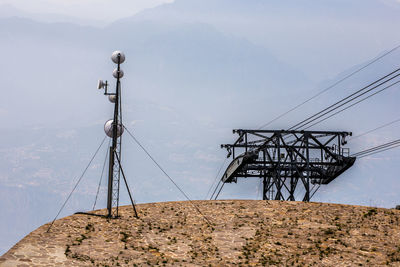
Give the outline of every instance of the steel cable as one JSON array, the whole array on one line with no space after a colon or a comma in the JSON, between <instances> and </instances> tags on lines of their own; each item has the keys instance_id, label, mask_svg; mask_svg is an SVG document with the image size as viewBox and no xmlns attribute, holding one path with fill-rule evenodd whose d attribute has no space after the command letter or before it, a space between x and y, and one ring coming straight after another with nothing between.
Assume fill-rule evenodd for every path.
<instances>
[{"instance_id":1,"label":"steel cable","mask_svg":"<svg viewBox=\"0 0 400 267\"><path fill-rule=\"evenodd\" d=\"M355 105L360 103L377 94L399 83L400 83L400 81L398 81L394 83L366 97L344 108L325 118L324 118L317 122L303 129L308 129L313 126L322 122L344 111Z\"/></svg>"},{"instance_id":2,"label":"steel cable","mask_svg":"<svg viewBox=\"0 0 400 267\"><path fill-rule=\"evenodd\" d=\"M400 121L400 118L399 118L395 120L390 122L377 127L373 129L367 131L358 135L354 136L350 138L349 139L349 140L353 140L357 138L359 138L373 132L381 129L396 123Z\"/></svg>"},{"instance_id":3,"label":"steel cable","mask_svg":"<svg viewBox=\"0 0 400 267\"><path fill-rule=\"evenodd\" d=\"M211 226L212 225L208 218L201 212L197 205L194 204L194 203L188 196L177 184L167 173L161 166L151 155L147 150L134 136L126 127L126 126L123 125L124 128L135 142L147 155L153 162L164 174L174 185L182 194L192 205L201 216L202 216L209 226Z\"/></svg>"},{"instance_id":4,"label":"steel cable","mask_svg":"<svg viewBox=\"0 0 400 267\"><path fill-rule=\"evenodd\" d=\"M225 184L224 182L221 186L220 190L218 191L217 195L216 195L214 200L218 200L217 199L223 188Z\"/></svg>"},{"instance_id":5,"label":"steel cable","mask_svg":"<svg viewBox=\"0 0 400 267\"><path fill-rule=\"evenodd\" d=\"M400 73L386 80L371 88L370 88L369 87L379 82L393 74L399 71L400 69L398 69L393 72L379 79L346 97L324 109L311 116L299 123L289 128L289 130L291 130L295 128L295 130L302 128L316 120L326 115L347 104L368 93L376 89L382 85L400 76ZM368 87L369 89L367 90L366 90Z\"/></svg>"},{"instance_id":6,"label":"steel cable","mask_svg":"<svg viewBox=\"0 0 400 267\"><path fill-rule=\"evenodd\" d=\"M218 183L213 192L210 198L210 200L212 200L214 195L216 192L219 186L222 181L222 178Z\"/></svg>"},{"instance_id":7,"label":"steel cable","mask_svg":"<svg viewBox=\"0 0 400 267\"><path fill-rule=\"evenodd\" d=\"M207 199L210 192L216 182L221 171L227 160L227 159L226 157L219 169L212 184L211 185L206 195L205 199Z\"/></svg>"},{"instance_id":8,"label":"steel cable","mask_svg":"<svg viewBox=\"0 0 400 267\"><path fill-rule=\"evenodd\" d=\"M357 158L364 158L364 157L373 155L379 153L389 150L393 149L400 146L400 143L395 145L384 149L378 150L377 151L365 154L362 155Z\"/></svg>"},{"instance_id":9,"label":"steel cable","mask_svg":"<svg viewBox=\"0 0 400 267\"><path fill-rule=\"evenodd\" d=\"M350 156L355 157L356 157L371 153L376 151L390 147L394 145L400 144L400 139L398 139L384 144L367 149L364 150L353 154Z\"/></svg>"},{"instance_id":10,"label":"steel cable","mask_svg":"<svg viewBox=\"0 0 400 267\"><path fill-rule=\"evenodd\" d=\"M92 157L75 185L72 190L63 204L55 217L51 223L49 227L46 232L49 232L55 221L70 198L80 182L84 176L90 165L96 156L98 152L103 144L107 137L106 135Z\"/></svg>"},{"instance_id":11,"label":"steel cable","mask_svg":"<svg viewBox=\"0 0 400 267\"><path fill-rule=\"evenodd\" d=\"M104 172L107 159L109 151L109 149L107 149L106 154L103 165L101 174L100 179L98 186L96 195L95 200L92 211L96 210L95 209L95 208L97 201L99 193L99 192L101 185ZM111 138L108 144L108 146L110 146Z\"/></svg>"},{"instance_id":12,"label":"steel cable","mask_svg":"<svg viewBox=\"0 0 400 267\"><path fill-rule=\"evenodd\" d=\"M265 128L267 126L274 122L290 113L295 110L326 92L334 87L339 84L358 73L366 68L371 65L390 54L399 48L400 48L400 45L398 45L393 48L387 52L382 55L377 57L370 62L368 63L364 66L358 69L341 79L330 86L321 91L299 104L287 111L276 117L270 121L263 125L258 128L259 129Z\"/></svg>"}]
</instances>

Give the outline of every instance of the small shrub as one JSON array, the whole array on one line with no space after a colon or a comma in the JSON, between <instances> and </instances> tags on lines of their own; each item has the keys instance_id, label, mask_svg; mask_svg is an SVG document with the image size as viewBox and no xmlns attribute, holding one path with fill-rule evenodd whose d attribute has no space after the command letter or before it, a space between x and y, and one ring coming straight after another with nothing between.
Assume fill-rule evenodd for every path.
<instances>
[{"instance_id":1,"label":"small shrub","mask_svg":"<svg viewBox=\"0 0 400 267\"><path fill-rule=\"evenodd\" d=\"M67 244L66 249L64 254L65 254L67 257L70 252L71 252L69 244L68 246Z\"/></svg>"},{"instance_id":2,"label":"small shrub","mask_svg":"<svg viewBox=\"0 0 400 267\"><path fill-rule=\"evenodd\" d=\"M126 243L129 236L128 234L124 232L120 232L120 234L124 235L123 236L120 240L125 243Z\"/></svg>"},{"instance_id":3,"label":"small shrub","mask_svg":"<svg viewBox=\"0 0 400 267\"><path fill-rule=\"evenodd\" d=\"M365 218L375 215L376 213L377 215L377 210L376 208L372 208L368 210L369 211L362 216Z\"/></svg>"},{"instance_id":4,"label":"small shrub","mask_svg":"<svg viewBox=\"0 0 400 267\"><path fill-rule=\"evenodd\" d=\"M88 223L85 228L87 231L94 231L94 227L92 223Z\"/></svg>"},{"instance_id":5,"label":"small shrub","mask_svg":"<svg viewBox=\"0 0 400 267\"><path fill-rule=\"evenodd\" d=\"M324 230L325 235L333 235L335 233L334 230L330 229L325 229L327 230Z\"/></svg>"},{"instance_id":6,"label":"small shrub","mask_svg":"<svg viewBox=\"0 0 400 267\"><path fill-rule=\"evenodd\" d=\"M81 244L83 240L87 239L87 237L83 234L81 234L81 237L77 238L76 239L76 240L78 243L79 246Z\"/></svg>"}]
</instances>

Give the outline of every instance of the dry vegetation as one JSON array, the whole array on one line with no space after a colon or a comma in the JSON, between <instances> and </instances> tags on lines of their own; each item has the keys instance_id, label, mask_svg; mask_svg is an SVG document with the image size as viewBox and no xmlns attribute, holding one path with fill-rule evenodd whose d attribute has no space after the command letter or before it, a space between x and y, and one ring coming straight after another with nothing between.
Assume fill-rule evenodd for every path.
<instances>
[{"instance_id":1,"label":"dry vegetation","mask_svg":"<svg viewBox=\"0 0 400 267\"><path fill-rule=\"evenodd\" d=\"M131 207L121 207L121 218L116 220L84 215L74 215L56 221L50 233L46 233L48 225L42 226L26 237L0 258L0 266L142 266L267 266L381 266L385 265L400 266L400 210L318 203L288 202L274 201L228 200L224 201L195 201L212 225L209 225L189 202L174 202L143 204L138 205L140 219L134 219ZM98 210L97 214L104 214L106 210Z\"/></svg>"}]
</instances>

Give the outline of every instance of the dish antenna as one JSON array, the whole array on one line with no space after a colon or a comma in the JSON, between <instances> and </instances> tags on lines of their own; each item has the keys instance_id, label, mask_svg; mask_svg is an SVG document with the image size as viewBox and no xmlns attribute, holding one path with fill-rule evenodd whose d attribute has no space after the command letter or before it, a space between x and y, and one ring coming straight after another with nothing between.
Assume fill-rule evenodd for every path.
<instances>
[{"instance_id":1,"label":"dish antenna","mask_svg":"<svg viewBox=\"0 0 400 267\"><path fill-rule=\"evenodd\" d=\"M113 77L116 78L122 78L124 76L124 72L121 70L115 69L113 72Z\"/></svg>"},{"instance_id":2,"label":"dish antenna","mask_svg":"<svg viewBox=\"0 0 400 267\"><path fill-rule=\"evenodd\" d=\"M115 103L116 101L116 96L114 95L109 95L108 98L111 103Z\"/></svg>"},{"instance_id":3,"label":"dish antenna","mask_svg":"<svg viewBox=\"0 0 400 267\"><path fill-rule=\"evenodd\" d=\"M111 57L112 61L116 64L120 64L124 63L125 59L125 57L124 53L121 53L123 52L117 50L113 52Z\"/></svg>"},{"instance_id":4,"label":"dish antenna","mask_svg":"<svg viewBox=\"0 0 400 267\"><path fill-rule=\"evenodd\" d=\"M98 89L103 89L107 88L108 84L108 83L106 80L105 82L102 80L98 80L97 90Z\"/></svg>"},{"instance_id":5,"label":"dish antenna","mask_svg":"<svg viewBox=\"0 0 400 267\"><path fill-rule=\"evenodd\" d=\"M113 120L111 119L106 122L104 126L104 130L107 136L111 138L113 138L113 126L114 128ZM123 126L120 122L117 126L117 138L121 136L123 134L124 130Z\"/></svg>"}]
</instances>

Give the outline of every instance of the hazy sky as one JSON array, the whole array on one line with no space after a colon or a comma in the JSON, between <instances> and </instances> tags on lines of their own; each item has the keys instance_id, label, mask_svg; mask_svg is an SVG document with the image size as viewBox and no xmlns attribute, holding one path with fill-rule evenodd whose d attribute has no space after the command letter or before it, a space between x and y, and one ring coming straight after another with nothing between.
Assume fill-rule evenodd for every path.
<instances>
[{"instance_id":1,"label":"hazy sky","mask_svg":"<svg viewBox=\"0 0 400 267\"><path fill-rule=\"evenodd\" d=\"M190 197L197 199L204 198L226 156L226 151L220 149L220 144L233 142L232 128L257 128L335 82L371 59L399 44L400 0L94 0L0 0L0 51L3 95L0 99L1 138L0 143L0 209L4 215L0 220L0 255L35 228L53 219L104 135L103 125L112 115L112 106L96 87L99 78L115 83L111 74L115 66L110 59L111 52L118 49L126 53L122 86L124 123ZM355 166L316 194L315 201L393 207L400 202L398 176L399 148L383 153L357 160ZM138 203L185 199L128 136L124 134L123 163L135 199ZM400 85L390 89L316 126L314 130L344 130L359 134L399 118ZM289 127L399 67L400 54L398 50L300 108L270 125L271 129L285 129ZM105 145L60 216L91 209L95 198L107 149ZM355 152L399 138L400 127L399 123L349 142L350 151ZM220 198L255 198L260 190L259 181L247 181L225 186ZM97 208L105 208L106 186L104 175ZM124 191L120 203L130 203Z\"/></svg>"},{"instance_id":2,"label":"hazy sky","mask_svg":"<svg viewBox=\"0 0 400 267\"><path fill-rule=\"evenodd\" d=\"M0 0L0 4L4 4L11 5L23 11L31 13L53 13L88 19L110 21L120 18L133 15L146 8L150 8L164 3L173 2L173 0L33 0Z\"/></svg>"}]
</instances>

